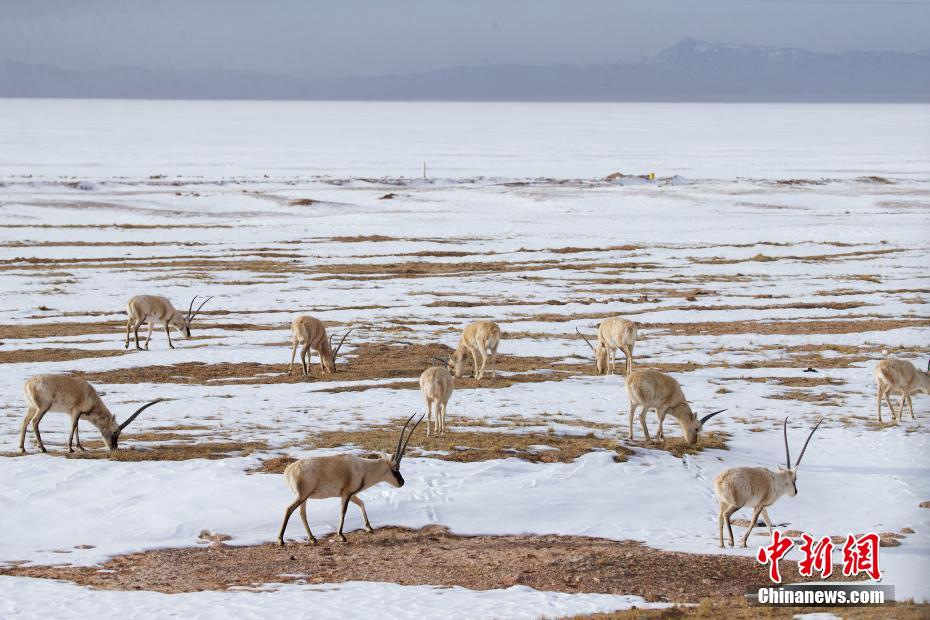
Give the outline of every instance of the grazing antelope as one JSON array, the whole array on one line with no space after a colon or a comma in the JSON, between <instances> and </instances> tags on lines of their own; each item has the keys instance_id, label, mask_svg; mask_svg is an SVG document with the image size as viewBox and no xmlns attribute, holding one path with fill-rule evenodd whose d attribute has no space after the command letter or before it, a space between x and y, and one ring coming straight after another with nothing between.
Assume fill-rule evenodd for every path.
<instances>
[{"instance_id":1,"label":"grazing antelope","mask_svg":"<svg viewBox=\"0 0 930 620\"><path fill-rule=\"evenodd\" d=\"M335 359L342 345L352 329L350 329L345 333L334 351L332 347L333 336L327 338L326 329L321 321L311 316L298 316L293 320L291 337L292 345L292 355L288 373L292 372L293 364L298 344L302 344L300 356L304 375L309 375L310 353L311 349L316 351L320 359L321 377L324 372L335 373Z\"/></svg>"},{"instance_id":2,"label":"grazing antelope","mask_svg":"<svg viewBox=\"0 0 930 620\"><path fill-rule=\"evenodd\" d=\"M448 361L448 369L457 378L461 377L464 372L466 354L470 354L473 363L475 379L481 380L486 364L490 358L492 375L496 377L495 359L501 335L500 327L494 321L486 320L480 320L467 325L463 331L460 341L456 349ZM478 359L479 354L481 358L481 363L479 368Z\"/></svg>"},{"instance_id":3,"label":"grazing antelope","mask_svg":"<svg viewBox=\"0 0 930 620\"><path fill-rule=\"evenodd\" d=\"M415 413L406 422L400 434L397 446L393 455L384 454L379 459L370 459L352 455L341 455L305 458L290 464L284 471L284 477L291 490L297 494L297 499L287 507L278 538L279 545L284 546L284 533L291 514L299 505L301 519L308 536L308 544L316 544L316 539L311 532L306 515L306 503L308 499L341 498L341 513L337 536L343 542L347 542L343 532L344 521L349 501L358 505L362 513L366 531L373 532L363 501L358 497L358 493L380 482L385 482L394 487L404 486L404 480L400 472L400 465L410 437L423 419L422 415L404 439L404 434Z\"/></svg>"},{"instance_id":4,"label":"grazing antelope","mask_svg":"<svg viewBox=\"0 0 930 620\"><path fill-rule=\"evenodd\" d=\"M616 372L616 356L618 348L624 352L626 361L624 374L628 375L632 372L633 356L633 349L637 336L637 326L635 322L619 317L611 317L604 320L599 324L597 337L598 343L595 348L576 326L576 331L584 339L595 355L596 371L602 375Z\"/></svg>"},{"instance_id":5,"label":"grazing antelope","mask_svg":"<svg viewBox=\"0 0 930 620\"><path fill-rule=\"evenodd\" d=\"M130 331L134 332L136 348L140 350L138 332L141 325L147 321L149 325L149 330L144 349L148 350L155 323L161 323L165 330L170 348L175 348L171 340L169 326L174 327L187 338L191 337L190 327L193 320L203 307L213 297L209 297L198 306L197 310L193 310L193 305L198 296L194 297L191 302L187 314L183 315L177 311L166 297L150 295L138 295L132 297L127 304L127 320L125 348L129 349Z\"/></svg>"},{"instance_id":6,"label":"grazing antelope","mask_svg":"<svg viewBox=\"0 0 930 620\"><path fill-rule=\"evenodd\" d=\"M421 374L419 382L426 403L427 437L432 433L430 424L434 410L436 417L436 433L445 433L445 417L447 405L454 389L454 380L452 374L444 367L432 367L427 369Z\"/></svg>"},{"instance_id":7,"label":"grazing antelope","mask_svg":"<svg viewBox=\"0 0 930 620\"><path fill-rule=\"evenodd\" d=\"M796 476L797 470L812 436L824 419L818 421L808 436L796 463L792 468L787 436L787 417L783 428L786 454L786 467L774 471L761 467L743 467L727 469L717 475L714 481L714 489L719 502L718 526L719 546L724 548L723 533L723 526L725 522L728 528L730 547L735 546L731 520L732 514L744 506L753 507L753 514L749 525L742 539L741 546L745 548L751 531L756 525L760 512L772 534L772 523L767 511L767 507L773 505L782 495L797 496Z\"/></svg>"},{"instance_id":8,"label":"grazing antelope","mask_svg":"<svg viewBox=\"0 0 930 620\"><path fill-rule=\"evenodd\" d=\"M77 447L84 452L78 433L78 421L83 417L97 428L109 450L117 450L120 433L145 409L163 400L159 398L140 407L121 424L117 423L114 416L102 401L96 390L86 380L66 375L48 375L35 375L25 382L24 393L27 404L27 413L22 423L20 435L20 452L25 453L25 437L27 426L31 420L34 434L40 450L47 453L40 434L39 425L44 415L49 411L68 413L71 418L71 431L68 442L69 452L74 452L72 440L76 439Z\"/></svg>"},{"instance_id":9,"label":"grazing antelope","mask_svg":"<svg viewBox=\"0 0 930 620\"><path fill-rule=\"evenodd\" d=\"M659 419L659 429L656 437L657 441L664 439L663 429L665 416L670 413L679 423L686 440L690 444L695 444L700 430L709 419L725 410L716 411L698 419L692 411L677 381L666 373L648 369L631 372L626 379L626 389L630 403L628 439L633 440L633 419L637 408L642 407L639 418L646 439L650 441L650 435L644 418L650 409L655 409Z\"/></svg>"},{"instance_id":10,"label":"grazing antelope","mask_svg":"<svg viewBox=\"0 0 930 620\"><path fill-rule=\"evenodd\" d=\"M908 405L913 419L916 419L910 395L920 392L930 395L930 360L926 372L919 369L908 361L897 359L887 359L879 362L876 367L874 373L878 388L877 404L878 408L878 421L882 422L881 411L882 398L884 398L891 411L893 422L900 422L903 416L905 401ZM889 397L894 390L901 393L902 398L897 417Z\"/></svg>"}]
</instances>

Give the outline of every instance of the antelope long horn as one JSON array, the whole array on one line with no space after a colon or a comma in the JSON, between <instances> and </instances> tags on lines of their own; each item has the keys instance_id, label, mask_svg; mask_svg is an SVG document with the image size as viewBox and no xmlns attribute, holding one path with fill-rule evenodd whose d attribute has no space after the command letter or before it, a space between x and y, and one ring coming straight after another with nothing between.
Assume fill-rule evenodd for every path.
<instances>
[{"instance_id":1,"label":"antelope long horn","mask_svg":"<svg viewBox=\"0 0 930 620\"><path fill-rule=\"evenodd\" d=\"M189 322L193 320L205 304L206 303L212 299L212 295L202 302L189 318ZM193 300L192 303L193 305Z\"/></svg>"},{"instance_id":2,"label":"antelope long horn","mask_svg":"<svg viewBox=\"0 0 930 620\"><path fill-rule=\"evenodd\" d=\"M595 348L591 343L577 327L576 326L576 331L585 341L591 349L593 352L597 352Z\"/></svg>"},{"instance_id":3,"label":"antelope long horn","mask_svg":"<svg viewBox=\"0 0 930 620\"><path fill-rule=\"evenodd\" d=\"M795 465L795 470L798 467L803 457L807 447L814 433L820 425L824 419L822 416L808 436L805 442L801 452Z\"/></svg>"},{"instance_id":4,"label":"antelope long horn","mask_svg":"<svg viewBox=\"0 0 930 620\"><path fill-rule=\"evenodd\" d=\"M426 414L421 414L421 416L415 424L407 435L406 439L400 451L401 457L402 457L412 436L416 429L422 421L425 415Z\"/></svg>"},{"instance_id":5,"label":"antelope long horn","mask_svg":"<svg viewBox=\"0 0 930 620\"><path fill-rule=\"evenodd\" d=\"M119 425L119 430L122 431L142 413L146 409L151 406L163 401L163 398L159 398L142 406L126 419L123 423Z\"/></svg>"},{"instance_id":6,"label":"antelope long horn","mask_svg":"<svg viewBox=\"0 0 930 620\"><path fill-rule=\"evenodd\" d=\"M190 303L189 309L187 314L187 318L188 324L192 319L193 309L193 305L198 297L196 294L192 299Z\"/></svg>"},{"instance_id":7,"label":"antelope long horn","mask_svg":"<svg viewBox=\"0 0 930 620\"><path fill-rule=\"evenodd\" d=\"M352 332L354 328L350 328L343 336L339 344L334 351L333 356L335 358L346 339L348 335Z\"/></svg>"},{"instance_id":8,"label":"antelope long horn","mask_svg":"<svg viewBox=\"0 0 930 620\"><path fill-rule=\"evenodd\" d=\"M790 453L787 435L787 422L790 417L786 417L783 424L783 429L784 441L786 453L786 466L789 470L791 468L791 464Z\"/></svg>"},{"instance_id":9,"label":"antelope long horn","mask_svg":"<svg viewBox=\"0 0 930 620\"><path fill-rule=\"evenodd\" d=\"M394 460L399 464L400 460L402 456L401 452L401 448L404 437L404 433L409 423L417 413L415 411L406 422L400 434L394 454Z\"/></svg>"},{"instance_id":10,"label":"antelope long horn","mask_svg":"<svg viewBox=\"0 0 930 620\"><path fill-rule=\"evenodd\" d=\"M716 415L725 411L726 411L726 409L722 409L711 413L701 418L699 422L702 427L708 420Z\"/></svg>"}]
</instances>

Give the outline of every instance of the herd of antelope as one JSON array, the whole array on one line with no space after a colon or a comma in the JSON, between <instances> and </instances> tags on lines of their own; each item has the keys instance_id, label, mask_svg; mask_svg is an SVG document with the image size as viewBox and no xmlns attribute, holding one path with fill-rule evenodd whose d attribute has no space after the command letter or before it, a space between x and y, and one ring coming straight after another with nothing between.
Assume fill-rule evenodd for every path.
<instances>
[{"instance_id":1,"label":"herd of antelope","mask_svg":"<svg viewBox=\"0 0 930 620\"><path fill-rule=\"evenodd\" d=\"M340 497L341 513L337 537L344 542L343 525L349 502L359 505L367 531L372 532L364 504L357 494L381 481L398 488L405 483L399 469L410 437L425 417L427 436L446 432L446 409L453 392L455 379L464 376L469 358L475 380L480 382L489 363L491 376L496 378L496 356L501 337L501 328L494 321L482 320L467 325L456 348L448 359L434 358L441 364L424 370L419 381L427 411L406 431L415 414L404 424L394 452L375 459L347 455L305 458L290 464L284 471L285 480L297 498L287 507L277 541L284 546L284 533L290 517L297 507L310 543L317 543L306 518L307 499ZM652 440L646 424L646 414L654 409L658 417L657 442L664 439L664 419L669 414L678 422L686 443L695 444L704 425L723 409L698 418L692 410L679 383L673 377L655 370L633 370L633 350L638 335L635 322L614 316L603 320L598 327L596 347L576 328L594 354L596 373L603 375L616 373L616 353L621 350L625 355L624 375L629 402L628 437L632 441L634 415L639 408L639 421L646 440ZM21 426L19 448L25 454L25 437L30 421L38 448L46 453L38 426L46 412L61 412L71 416L68 451L83 450L77 424L83 418L98 430L108 451L117 450L120 433L147 408L163 400L148 401L120 424L88 381L67 375L37 375L26 381L24 388L27 411ZM797 468L820 421L810 431L795 465L791 465L786 418L783 427L787 466L774 471L759 467L728 468L714 479L714 490L719 502L718 527L719 546L724 547L723 526L728 527L730 547L735 545L730 517L741 507L753 508L753 517L740 545L744 546L761 513L771 532L772 524L766 509L784 495L795 496ZM171 348L170 327L190 338L192 321L211 298L207 298L194 310L197 296L191 301L187 313L182 315L165 296L137 295L128 300L125 348L129 348L131 331L140 350L138 329L147 322L150 328L143 350L148 350L155 324L162 324ZM899 423L906 403L915 419L911 396L916 393L930 394L930 362L926 372L903 360L889 359L879 362L874 371L878 390L878 421L882 422L881 409L883 399L891 411L892 422ZM291 324L291 359L288 372L292 372L298 344L303 374L310 375L310 353L318 353L321 374L336 372L335 358L352 329L347 331L335 347L322 321L310 316L298 316ZM896 413L890 395L899 394L902 400Z\"/></svg>"}]
</instances>

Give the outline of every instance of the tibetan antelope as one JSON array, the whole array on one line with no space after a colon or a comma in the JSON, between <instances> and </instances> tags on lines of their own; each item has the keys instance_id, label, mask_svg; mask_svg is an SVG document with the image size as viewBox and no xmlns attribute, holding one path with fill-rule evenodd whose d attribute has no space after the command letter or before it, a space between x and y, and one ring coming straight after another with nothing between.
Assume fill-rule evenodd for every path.
<instances>
[{"instance_id":1,"label":"tibetan antelope","mask_svg":"<svg viewBox=\"0 0 930 620\"><path fill-rule=\"evenodd\" d=\"M177 311L166 297L150 295L139 295L131 297L127 305L127 318L125 348L129 349L130 331L134 332L136 348L141 350L138 333L140 326L147 321L149 325L149 330L144 349L148 350L155 323L161 323L165 330L170 348L175 348L171 340L169 326L175 328L188 339L191 335L190 328L193 320L203 307L213 297L209 297L198 306L197 310L193 310L193 306L198 296L194 297L191 302L187 314L183 315Z\"/></svg>"},{"instance_id":2,"label":"tibetan antelope","mask_svg":"<svg viewBox=\"0 0 930 620\"><path fill-rule=\"evenodd\" d=\"M77 447L84 452L78 433L78 422L82 418L94 425L100 433L108 450L117 450L120 433L145 409L163 400L159 398L140 407L121 424L118 424L114 416L102 401L96 390L86 380L66 375L36 375L25 382L24 389L25 399L27 403L27 412L21 426L19 451L25 453L25 437L27 426L31 420L33 430L39 449L43 452L47 452L40 435L39 425L44 415L49 411L67 413L71 418L71 430L68 442L69 452L74 452L72 441L76 439Z\"/></svg>"},{"instance_id":3,"label":"tibetan antelope","mask_svg":"<svg viewBox=\"0 0 930 620\"><path fill-rule=\"evenodd\" d=\"M634 345L637 337L637 326L635 322L619 317L611 317L602 321L598 326L597 347L592 344L576 326L576 331L585 341L595 354L596 371L602 375L616 372L616 355L618 349L624 352L626 361L624 374L629 375L632 371Z\"/></svg>"},{"instance_id":4,"label":"tibetan antelope","mask_svg":"<svg viewBox=\"0 0 930 620\"><path fill-rule=\"evenodd\" d=\"M279 545L284 546L284 533L290 517L294 510L299 507L301 519L308 536L308 544L316 544L316 539L311 532L306 515L306 502L310 499L341 498L341 513L337 536L343 542L347 542L343 532L344 521L349 501L359 506L364 520L366 532L373 532L363 501L358 497L358 493L380 482L385 482L394 487L402 487L405 481L400 472L401 461L411 436L424 417L418 420L405 439L404 434L415 413L406 422L400 434L394 455L383 454L380 458L372 459L351 455L322 456L302 459L288 465L284 472L285 481L298 498L287 507L278 538Z\"/></svg>"},{"instance_id":5,"label":"tibetan antelope","mask_svg":"<svg viewBox=\"0 0 930 620\"><path fill-rule=\"evenodd\" d=\"M422 393L426 403L427 436L431 435L431 427L430 422L435 410L436 422L435 427L437 433L445 433L445 417L447 405L454 389L454 380L452 375L446 367L434 367L427 368L421 375L419 381Z\"/></svg>"},{"instance_id":6,"label":"tibetan antelope","mask_svg":"<svg viewBox=\"0 0 930 620\"><path fill-rule=\"evenodd\" d=\"M292 372L293 364L298 344L302 344L300 355L304 375L309 375L309 371L311 350L316 351L320 359L321 377L324 372L335 373L335 359L342 345L352 329L348 330L342 337L334 351L332 347L333 336L327 337L325 326L320 320L310 316L298 316L293 320L291 329L292 355L288 373Z\"/></svg>"},{"instance_id":7,"label":"tibetan antelope","mask_svg":"<svg viewBox=\"0 0 930 620\"><path fill-rule=\"evenodd\" d=\"M878 421L882 422L881 411L882 398L884 398L891 411L893 422L900 422L903 417L905 401L908 405L913 419L916 419L910 395L920 392L926 394L930 393L930 360L926 372L919 369L908 361L897 359L887 359L879 362L876 367L874 373L878 389L877 405L878 409ZM893 392L900 392L902 397L897 417L889 396Z\"/></svg>"},{"instance_id":8,"label":"tibetan antelope","mask_svg":"<svg viewBox=\"0 0 930 620\"><path fill-rule=\"evenodd\" d=\"M496 377L496 370L495 361L497 350L501 337L501 331L499 327L494 321L486 320L480 320L467 325L464 329L458 345L448 362L448 370L457 378L462 377L465 369L465 356L470 353L474 369L474 378L481 380L486 364L490 358L492 376ZM479 355L481 359L480 367L478 363Z\"/></svg>"},{"instance_id":9,"label":"tibetan antelope","mask_svg":"<svg viewBox=\"0 0 930 620\"><path fill-rule=\"evenodd\" d=\"M719 502L718 526L719 546L724 548L723 531L724 522L728 527L730 547L734 546L734 537L730 519L735 512L746 505L754 508L750 524L742 539L741 546L745 548L750 534L756 525L760 512L772 534L772 523L767 511L767 507L773 505L782 495L797 496L796 475L798 466L814 433L822 422L822 417L810 432L794 467L791 464L787 435L787 417L783 427L786 456L786 467L774 471L761 467L743 467L727 469L717 475L714 481L714 490Z\"/></svg>"},{"instance_id":10,"label":"tibetan antelope","mask_svg":"<svg viewBox=\"0 0 930 620\"><path fill-rule=\"evenodd\" d=\"M626 388L630 404L628 438L633 440L633 419L637 408L641 407L639 418L647 442L651 438L644 418L650 409L655 409L659 419L659 429L656 436L657 441L664 439L663 429L665 416L670 413L679 423L686 441L690 444L695 444L700 430L709 419L725 410L716 411L698 419L692 411L677 381L667 374L654 370L645 369L632 372L626 377Z\"/></svg>"}]
</instances>

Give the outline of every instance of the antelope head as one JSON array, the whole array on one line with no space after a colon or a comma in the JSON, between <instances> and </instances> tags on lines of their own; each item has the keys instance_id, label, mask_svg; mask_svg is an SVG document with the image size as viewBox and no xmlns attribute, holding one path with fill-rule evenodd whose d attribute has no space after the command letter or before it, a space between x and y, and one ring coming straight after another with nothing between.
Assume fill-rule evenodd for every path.
<instances>
[{"instance_id":1,"label":"antelope head","mask_svg":"<svg viewBox=\"0 0 930 620\"><path fill-rule=\"evenodd\" d=\"M424 416L422 414L415 424L405 436L405 433L410 422L417 413L413 413L408 419L402 429L393 455L385 455L390 472L389 476L386 480L387 483L395 487L402 487L405 482L400 472L400 466L410 438L419 424L422 422Z\"/></svg>"},{"instance_id":2,"label":"antelope head","mask_svg":"<svg viewBox=\"0 0 930 620\"><path fill-rule=\"evenodd\" d=\"M196 310L192 308L198 296L194 296L190 303L189 309L186 315L182 319L181 324L179 328L183 335L189 338L191 335L190 328L193 320L205 304L213 298L212 296L207 298L200 304Z\"/></svg>"},{"instance_id":3,"label":"antelope head","mask_svg":"<svg viewBox=\"0 0 930 620\"><path fill-rule=\"evenodd\" d=\"M445 362L448 370L454 377L459 378L465 373L465 354L464 349L459 348L451 354L448 360Z\"/></svg>"},{"instance_id":4,"label":"antelope head","mask_svg":"<svg viewBox=\"0 0 930 620\"><path fill-rule=\"evenodd\" d=\"M787 422L789 418L786 417L783 424L784 443L786 452L786 468L779 468L779 473L786 474L790 480L791 487L786 493L792 497L797 494L796 479L796 473L802 459L809 443L814 433L820 425L824 418L821 417L809 434L803 446L800 455L792 468L787 435Z\"/></svg>"},{"instance_id":5,"label":"antelope head","mask_svg":"<svg viewBox=\"0 0 930 620\"><path fill-rule=\"evenodd\" d=\"M326 372L335 373L335 361L339 351L341 348L347 337L353 330L352 327L344 333L337 346L333 350L333 342L335 335L331 335L328 342L329 346L329 352L321 352L321 362Z\"/></svg>"},{"instance_id":6,"label":"antelope head","mask_svg":"<svg viewBox=\"0 0 930 620\"><path fill-rule=\"evenodd\" d=\"M680 422L687 443L693 445L697 443L698 434L702 429L704 424L713 417L727 410L725 409L716 411L706 415L699 419L691 410L690 406L686 403L681 403L673 409L673 414ZM681 412L676 414L675 409Z\"/></svg>"},{"instance_id":7,"label":"antelope head","mask_svg":"<svg viewBox=\"0 0 930 620\"><path fill-rule=\"evenodd\" d=\"M606 347L605 347L599 342L596 348L589 340L588 340L580 330L576 326L576 331L585 341L592 350L595 356L595 364L597 373L603 375L608 373L608 352Z\"/></svg>"},{"instance_id":8,"label":"antelope head","mask_svg":"<svg viewBox=\"0 0 930 620\"><path fill-rule=\"evenodd\" d=\"M110 451L118 449L118 442L121 432L141 414L146 409L164 400L163 398L159 398L140 407L121 424L116 423L115 417L111 417L109 426L101 432Z\"/></svg>"}]
</instances>

